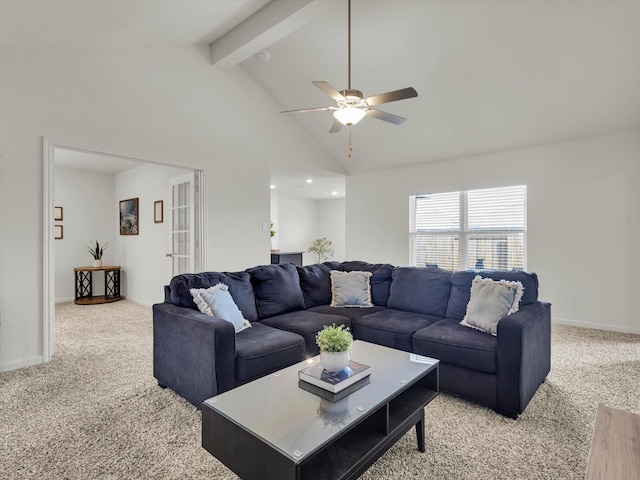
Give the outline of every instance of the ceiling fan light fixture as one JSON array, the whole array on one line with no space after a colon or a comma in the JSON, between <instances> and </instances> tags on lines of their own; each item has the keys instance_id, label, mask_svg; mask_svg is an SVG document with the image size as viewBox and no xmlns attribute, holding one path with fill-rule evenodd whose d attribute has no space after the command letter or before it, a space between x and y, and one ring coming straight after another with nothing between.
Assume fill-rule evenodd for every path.
<instances>
[{"instance_id":1,"label":"ceiling fan light fixture","mask_svg":"<svg viewBox=\"0 0 640 480\"><path fill-rule=\"evenodd\" d=\"M349 106L345 106L345 107L338 109L333 112L333 116L341 123L349 126L357 124L366 114L365 110L357 107Z\"/></svg>"}]
</instances>

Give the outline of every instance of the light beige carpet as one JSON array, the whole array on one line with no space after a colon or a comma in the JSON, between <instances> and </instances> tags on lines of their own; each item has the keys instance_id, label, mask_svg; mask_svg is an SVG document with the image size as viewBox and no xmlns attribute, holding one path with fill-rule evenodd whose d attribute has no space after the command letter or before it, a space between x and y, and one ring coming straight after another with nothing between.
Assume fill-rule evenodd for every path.
<instances>
[{"instance_id":1,"label":"light beige carpet","mask_svg":"<svg viewBox=\"0 0 640 480\"><path fill-rule=\"evenodd\" d=\"M0 374L0 479L233 479L238 478L200 446L200 412L169 390L158 388L152 374L152 329L150 308L125 301L89 307L63 303L56 307L56 351L51 363ZM423 454L417 450L413 429L360 478L368 479L583 479L598 402L640 414L640 336L560 326L553 326L552 372L519 420L507 419L480 405L443 394L427 407L427 451Z\"/></svg>"}]
</instances>

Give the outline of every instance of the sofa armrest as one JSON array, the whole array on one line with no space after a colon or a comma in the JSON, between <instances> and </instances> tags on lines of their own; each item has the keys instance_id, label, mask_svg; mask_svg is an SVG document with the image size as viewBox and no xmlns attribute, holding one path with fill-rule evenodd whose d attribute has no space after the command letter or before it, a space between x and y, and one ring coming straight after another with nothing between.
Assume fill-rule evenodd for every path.
<instances>
[{"instance_id":1,"label":"sofa armrest","mask_svg":"<svg viewBox=\"0 0 640 480\"><path fill-rule=\"evenodd\" d=\"M502 319L498 325L497 336L498 340L497 355L497 410L501 413L514 418L523 411L539 387L544 381L550 370L551 360L551 324L550 303L538 302L522 306L518 312Z\"/></svg>"},{"instance_id":2,"label":"sofa armrest","mask_svg":"<svg viewBox=\"0 0 640 480\"><path fill-rule=\"evenodd\" d=\"M183 397L199 409L204 400L235 387L235 331L232 324L223 320L203 314L195 310L166 303L153 305L153 363L154 375L159 385L170 388Z\"/></svg>"}]
</instances>

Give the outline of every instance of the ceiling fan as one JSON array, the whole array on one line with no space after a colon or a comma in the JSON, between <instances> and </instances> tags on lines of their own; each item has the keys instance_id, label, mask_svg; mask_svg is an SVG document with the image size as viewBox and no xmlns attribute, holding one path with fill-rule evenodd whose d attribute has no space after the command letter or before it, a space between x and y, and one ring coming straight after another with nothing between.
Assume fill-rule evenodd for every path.
<instances>
[{"instance_id":1,"label":"ceiling fan","mask_svg":"<svg viewBox=\"0 0 640 480\"><path fill-rule=\"evenodd\" d=\"M338 91L326 81L313 81L312 83L336 101L336 106L310 108L284 111L280 113L302 113L320 111L332 111L335 121L328 132L333 133L340 131L343 126L351 126L357 124L363 117L368 116L398 125L404 122L406 118L372 108L382 104L414 97L418 95L415 89L411 87L380 94L365 98L361 90L351 89L351 0L348 0L348 89Z\"/></svg>"}]
</instances>

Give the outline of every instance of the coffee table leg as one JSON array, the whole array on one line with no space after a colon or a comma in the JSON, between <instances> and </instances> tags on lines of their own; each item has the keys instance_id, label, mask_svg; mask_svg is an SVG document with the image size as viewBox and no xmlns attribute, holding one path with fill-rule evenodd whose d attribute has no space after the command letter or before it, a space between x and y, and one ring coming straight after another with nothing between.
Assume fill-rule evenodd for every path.
<instances>
[{"instance_id":1,"label":"coffee table leg","mask_svg":"<svg viewBox=\"0 0 640 480\"><path fill-rule=\"evenodd\" d=\"M418 445L418 451L425 453L425 414L423 409L421 414L420 419L416 424L415 428L416 428L417 441Z\"/></svg>"}]
</instances>

